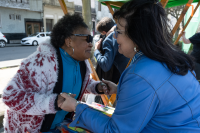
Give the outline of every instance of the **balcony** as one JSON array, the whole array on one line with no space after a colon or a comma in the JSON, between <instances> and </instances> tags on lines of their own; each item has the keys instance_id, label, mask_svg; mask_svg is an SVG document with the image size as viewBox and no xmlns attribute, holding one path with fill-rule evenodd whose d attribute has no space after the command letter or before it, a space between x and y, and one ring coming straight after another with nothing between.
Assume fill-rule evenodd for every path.
<instances>
[{"instance_id":1,"label":"balcony","mask_svg":"<svg viewBox=\"0 0 200 133\"><path fill-rule=\"evenodd\" d=\"M29 0L21 0L23 1L19 0L15 1L17 0L0 0L0 7L4 7L13 8L21 9L30 10L30 7Z\"/></svg>"},{"instance_id":2,"label":"balcony","mask_svg":"<svg viewBox=\"0 0 200 133\"><path fill-rule=\"evenodd\" d=\"M43 0L43 4L52 6L56 6L60 7L60 4L58 0ZM67 7L67 8L71 8L74 9L74 2L69 2L66 0L64 0Z\"/></svg>"}]
</instances>

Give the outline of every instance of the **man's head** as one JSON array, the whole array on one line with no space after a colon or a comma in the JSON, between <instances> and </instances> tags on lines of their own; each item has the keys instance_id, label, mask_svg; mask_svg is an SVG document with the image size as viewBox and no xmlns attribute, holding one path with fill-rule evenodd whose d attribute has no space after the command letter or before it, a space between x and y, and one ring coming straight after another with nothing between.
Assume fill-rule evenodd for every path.
<instances>
[{"instance_id":1,"label":"man's head","mask_svg":"<svg viewBox=\"0 0 200 133\"><path fill-rule=\"evenodd\" d=\"M104 35L116 24L114 22L111 18L105 17L103 18L98 22L96 27L97 31L98 31L103 35Z\"/></svg>"}]
</instances>

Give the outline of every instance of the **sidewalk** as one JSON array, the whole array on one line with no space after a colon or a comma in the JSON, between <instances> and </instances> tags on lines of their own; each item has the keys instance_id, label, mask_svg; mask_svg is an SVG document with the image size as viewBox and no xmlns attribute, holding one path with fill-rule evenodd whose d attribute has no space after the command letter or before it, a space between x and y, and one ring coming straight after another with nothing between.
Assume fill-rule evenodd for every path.
<instances>
[{"instance_id":1,"label":"sidewalk","mask_svg":"<svg viewBox=\"0 0 200 133\"><path fill-rule=\"evenodd\" d=\"M18 59L16 60L2 61L0 63L0 70L2 68L11 67L15 67L20 65L22 60L24 59Z\"/></svg>"},{"instance_id":2,"label":"sidewalk","mask_svg":"<svg viewBox=\"0 0 200 133\"><path fill-rule=\"evenodd\" d=\"M14 60L4 61L0 62L0 94L2 94L3 90L6 86L7 84L12 78L15 74L19 68L18 66L22 63L20 62L24 59L16 59L18 60ZM3 125L4 111L5 113L6 106L3 102L1 96L0 99L0 133L3 133L3 128L2 130ZM11 67L9 68L6 67Z\"/></svg>"}]
</instances>

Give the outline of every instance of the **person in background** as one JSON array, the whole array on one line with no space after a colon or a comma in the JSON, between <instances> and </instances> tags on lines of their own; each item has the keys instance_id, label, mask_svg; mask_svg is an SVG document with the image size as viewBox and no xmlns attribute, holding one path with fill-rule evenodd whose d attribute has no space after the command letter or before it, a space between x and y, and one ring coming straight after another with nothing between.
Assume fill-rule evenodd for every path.
<instances>
[{"instance_id":1,"label":"person in background","mask_svg":"<svg viewBox=\"0 0 200 133\"><path fill-rule=\"evenodd\" d=\"M191 44L192 42L193 46L193 52L192 50L191 54L195 59L195 67L194 71L195 69L197 79L200 81L200 33L197 33L188 39L185 37L185 32L183 32L182 37L183 42L186 44Z\"/></svg>"},{"instance_id":2,"label":"person in background","mask_svg":"<svg viewBox=\"0 0 200 133\"><path fill-rule=\"evenodd\" d=\"M107 32L116 24L114 22L111 18L105 17L103 18L98 22L96 27L97 31L99 31L101 34L101 38L97 44L96 42L95 48L96 46L95 50L98 49L100 53L101 53L103 57L104 56L107 46L102 47L102 43L103 43L106 37ZM103 70L99 64L97 64L96 70L97 74L99 78L99 79L103 79L111 81L117 84L119 81L120 75L119 71L113 63L111 67L106 73L104 70ZM100 62L100 64L101 64L100 60L97 60L97 63Z\"/></svg>"},{"instance_id":3,"label":"person in background","mask_svg":"<svg viewBox=\"0 0 200 133\"><path fill-rule=\"evenodd\" d=\"M105 34L115 25L115 24L113 20L111 18L105 17L106 18L102 18L97 24L96 29L103 35L104 35L103 39L100 39L95 45L95 50L94 55L97 60L98 65L99 65L104 72L108 72L114 64L115 68L116 67L120 74L120 76L125 69L128 63L129 59L129 58L126 57L118 52L118 48L119 44L117 42L113 37L114 32L112 32L108 35ZM118 79L114 79L114 80L116 83Z\"/></svg>"},{"instance_id":4,"label":"person in background","mask_svg":"<svg viewBox=\"0 0 200 133\"><path fill-rule=\"evenodd\" d=\"M65 119L73 117L72 109L67 107L75 104L73 100L69 99L72 97L78 101L81 100L84 93L91 93L96 94L103 89L101 83L90 79L91 68L87 59L90 57L92 45L92 38L88 29L88 26L84 23L83 18L79 15L73 14L75 15L65 15L55 24L51 33L51 38L43 42L37 49L38 50L23 60L16 74L3 91L3 101L8 107L5 113L4 124L4 133L26 133L28 132L33 133L46 132L50 131L55 132L57 124L61 123Z\"/></svg>"},{"instance_id":5,"label":"person in background","mask_svg":"<svg viewBox=\"0 0 200 133\"><path fill-rule=\"evenodd\" d=\"M75 120L69 125L73 127L81 127L89 130L95 133L167 133L200 133L200 87L199 83L196 79L194 72L194 63L191 56L178 49L173 45L170 28L166 13L161 3L157 0L132 0L125 3L119 10L114 13L114 18L117 19L117 26L115 30L114 36L117 40L119 47L118 51L128 58L132 58L132 61L128 68L125 69L120 78L119 84L117 85L109 81L103 81L108 87L109 94L116 93L117 97L116 98L117 102L115 110L112 116L110 117L96 110L90 108L84 104L74 102L75 105L71 105L71 110L76 111ZM69 99L76 101L73 97Z\"/></svg>"},{"instance_id":6,"label":"person in background","mask_svg":"<svg viewBox=\"0 0 200 133\"><path fill-rule=\"evenodd\" d=\"M116 39L113 38L113 33L107 34L110 31L112 31L112 27L116 26L115 25L114 21L110 18L106 17L104 17L97 23L96 27L97 31L101 33L101 38L95 45L95 49L94 56L95 56L97 60L97 64L96 71L99 78L99 79L103 79L111 81L115 83L116 85L118 82L122 72L124 71L126 66L127 66L129 59L127 58L123 55L118 52L118 42L117 44ZM96 96L94 101L102 104L104 104L100 96ZM116 101L113 106L115 107L116 103Z\"/></svg>"}]
</instances>

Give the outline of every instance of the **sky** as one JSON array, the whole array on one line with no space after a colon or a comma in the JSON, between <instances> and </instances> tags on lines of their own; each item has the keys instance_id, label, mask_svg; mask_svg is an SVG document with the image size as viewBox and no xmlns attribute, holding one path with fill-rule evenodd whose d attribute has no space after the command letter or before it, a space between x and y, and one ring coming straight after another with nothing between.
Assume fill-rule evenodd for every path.
<instances>
[{"instance_id":1,"label":"sky","mask_svg":"<svg viewBox=\"0 0 200 133\"><path fill-rule=\"evenodd\" d=\"M75 5L82 5L82 0L67 0L70 2L74 2ZM94 8L95 8L95 0L91 0L91 7Z\"/></svg>"}]
</instances>

